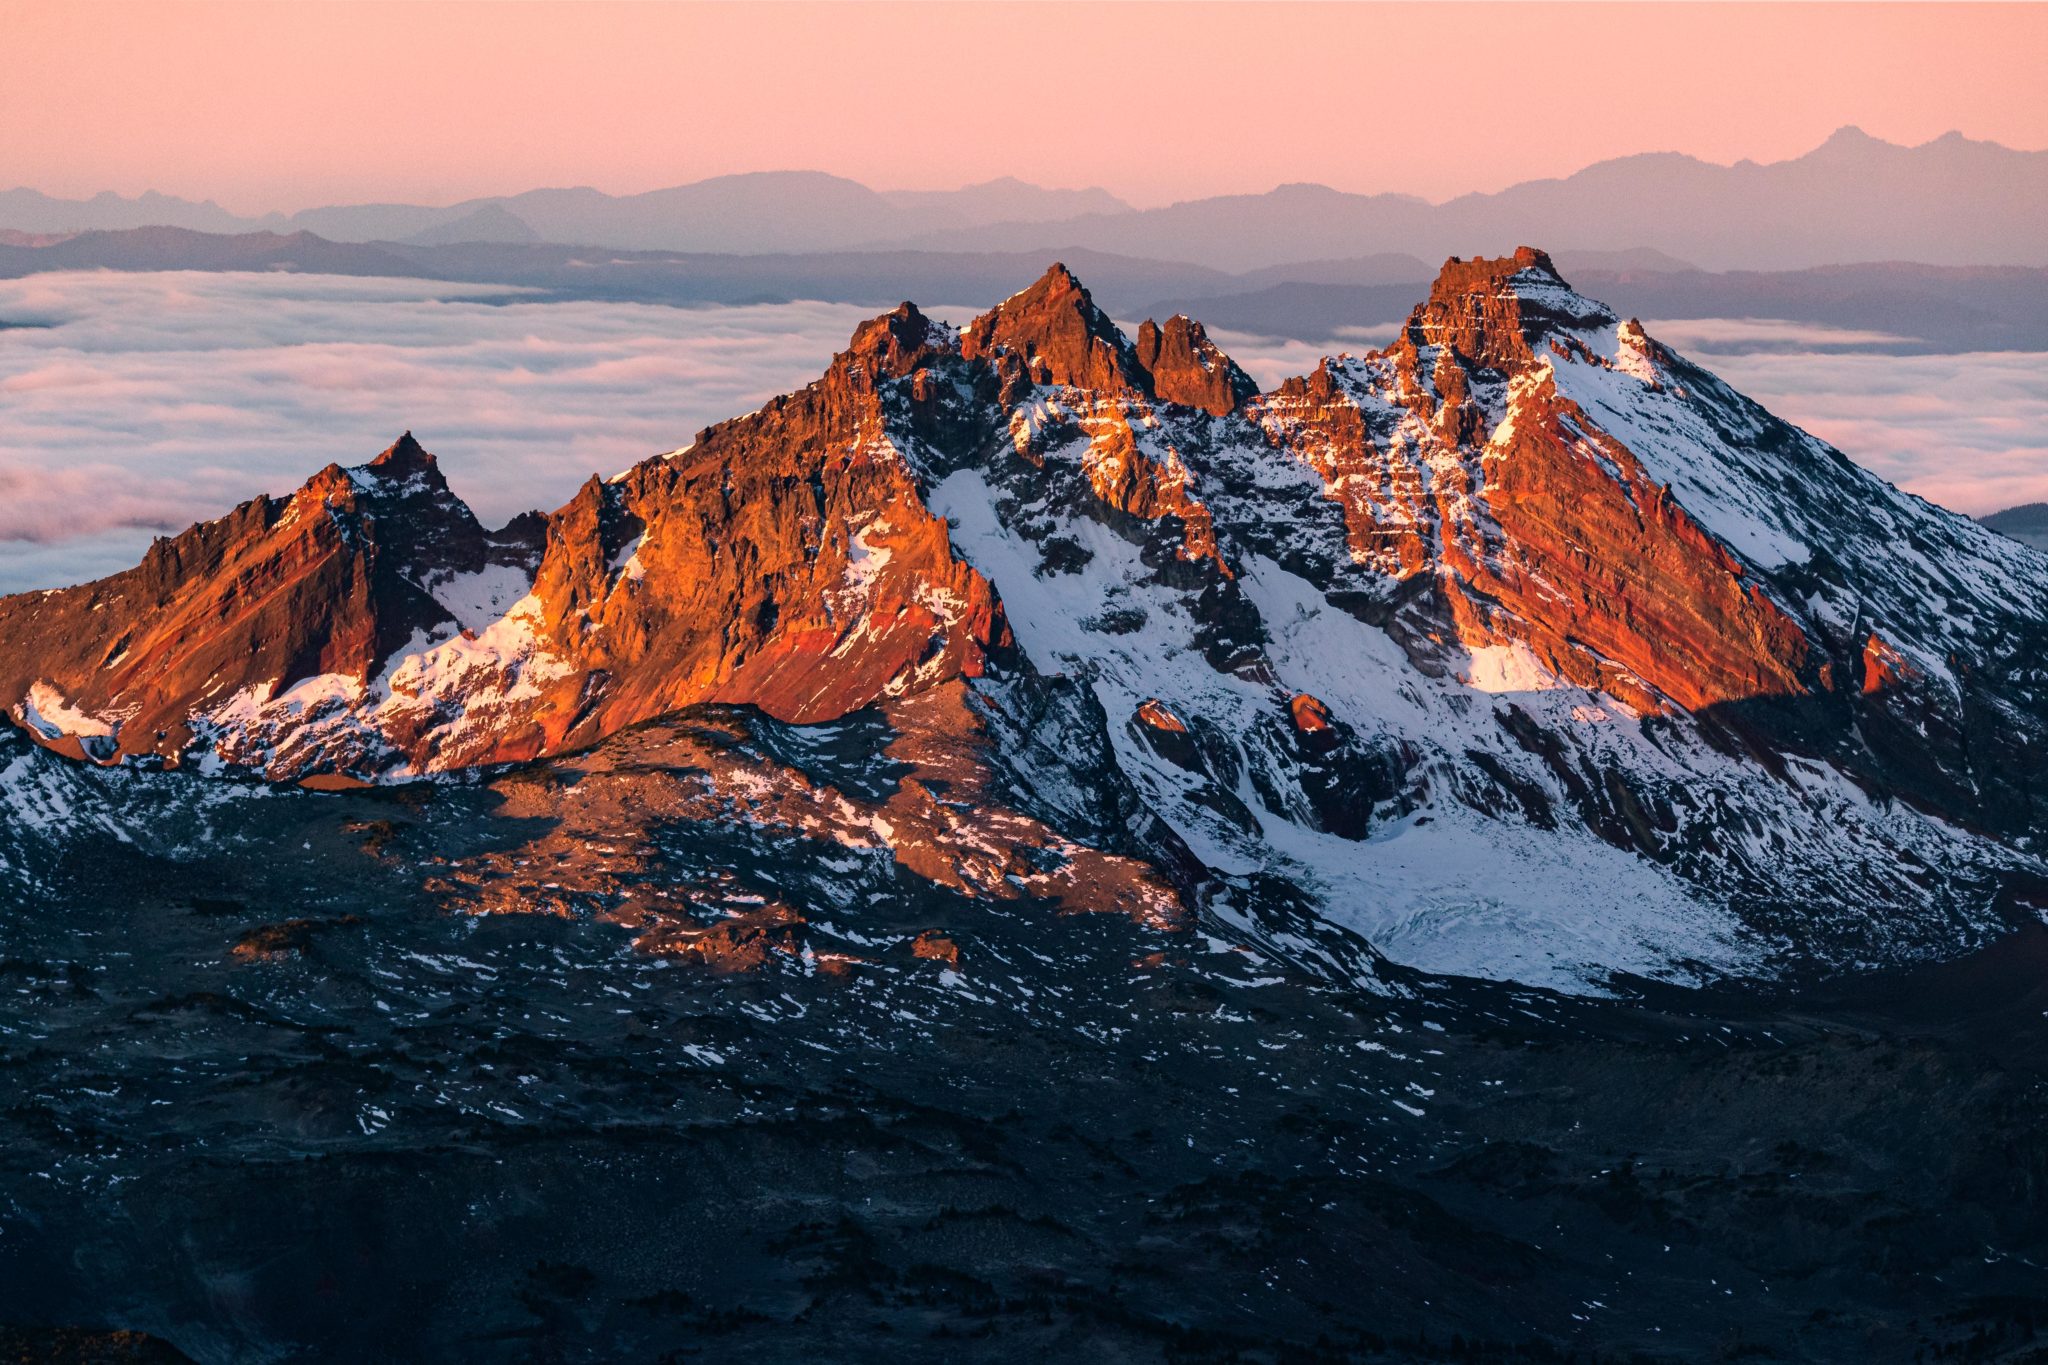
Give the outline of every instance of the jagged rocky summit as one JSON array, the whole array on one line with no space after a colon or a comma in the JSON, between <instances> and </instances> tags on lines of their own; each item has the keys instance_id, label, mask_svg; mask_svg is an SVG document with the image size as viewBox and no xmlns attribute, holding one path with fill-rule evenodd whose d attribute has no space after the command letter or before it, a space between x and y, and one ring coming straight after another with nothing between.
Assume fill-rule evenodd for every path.
<instances>
[{"instance_id":1,"label":"jagged rocky summit","mask_svg":"<svg viewBox=\"0 0 2048 1365\"><path fill-rule=\"evenodd\" d=\"M401 781L648 742L645 725L723 705L797 740L743 761L679 738L646 760L705 774L691 795L620 803L610 818L766 824L808 849L879 847L916 875L968 893L1122 911L1158 931L1220 923L1338 976L1371 977L1382 962L1576 988L1628 972L1677 978L1935 954L1984 935L2034 874L2048 815L2048 558L1888 486L1569 287L1539 250L1449 263L1392 345L1261 392L1195 321L1179 316L1126 337L1063 266L956 332L907 304L862 326L819 381L494 533L479 525L410 434L365 467L324 469L289 499L261 498L155 546L137 569L80 587L0 599L0 703L35 742L72 758L328 785ZM556 879L615 911L630 898L614 867Z\"/></svg>"}]
</instances>

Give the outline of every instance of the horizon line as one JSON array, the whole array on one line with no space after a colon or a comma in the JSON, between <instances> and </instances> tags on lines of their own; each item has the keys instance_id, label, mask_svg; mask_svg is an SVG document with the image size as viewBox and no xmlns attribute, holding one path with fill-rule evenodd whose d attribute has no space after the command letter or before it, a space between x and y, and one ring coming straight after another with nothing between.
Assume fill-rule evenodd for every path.
<instances>
[{"instance_id":1,"label":"horizon line","mask_svg":"<svg viewBox=\"0 0 2048 1365\"><path fill-rule=\"evenodd\" d=\"M1436 208L1466 199L1496 197L1527 185L1565 182L1600 167L1645 158L1675 157L1718 170L1779 167L1807 160L1847 137L1897 151L1916 152L1954 141L2024 156L2048 153L2048 148L2019 147L1990 138L1973 137L1956 127L1919 142L1896 141L1870 133L1854 122L1844 123L1804 152L1770 161L1744 157L1725 162L1673 148L1651 148L1598 158L1563 174L1525 177L1495 190L1467 190L1439 199L1409 191L1348 189L1324 179L1276 181L1263 190L1233 190L1190 195L1152 203L1140 203L1105 185L1051 185L1009 171L955 185L883 186L818 166L783 166L722 173L632 190L605 189L593 183L528 184L527 188L461 197L443 202L386 196L326 200L294 209L269 208L254 211L229 205L217 194L199 198L151 187L130 193L105 188L83 196L67 195L20 182L0 189L0 194L32 193L59 204L88 204L107 199L131 204L155 197L195 207L210 207L255 223L333 208L396 206L441 210L496 203L529 194L591 192L616 201L755 177L816 176L854 185L880 197L903 194L960 194L1005 183L1054 194L1104 194L1124 205L1124 212L1146 212L1220 199L1266 197L1285 189L1313 187L1349 197L1409 200Z\"/></svg>"}]
</instances>

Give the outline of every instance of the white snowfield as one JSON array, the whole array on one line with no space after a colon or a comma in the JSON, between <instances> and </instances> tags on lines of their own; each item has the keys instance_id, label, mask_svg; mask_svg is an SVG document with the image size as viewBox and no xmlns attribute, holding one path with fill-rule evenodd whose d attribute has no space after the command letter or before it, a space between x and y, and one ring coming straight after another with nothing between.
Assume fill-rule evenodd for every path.
<instances>
[{"instance_id":1,"label":"white snowfield","mask_svg":"<svg viewBox=\"0 0 2048 1365\"><path fill-rule=\"evenodd\" d=\"M70 704L56 688L47 682L39 681L33 684L16 709L16 718L25 726L52 740L73 737L84 739L106 737L114 734L118 723L101 716L88 714Z\"/></svg>"},{"instance_id":2,"label":"white snowfield","mask_svg":"<svg viewBox=\"0 0 2048 1365\"><path fill-rule=\"evenodd\" d=\"M1316 831L1296 810L1273 810L1250 781L1248 759L1232 792L1259 820L1255 834L1187 798L1189 777L1125 722L1146 700L1162 700L1175 716L1243 736L1275 713L1276 699L1303 690L1382 736L1419 738L1446 748L1440 781L1452 782L1452 742L1485 744L1509 756L1490 717L1476 716L1465 686L1420 675L1387 635L1331 607L1316 589L1267 560L1247 565L1243 580L1273 635L1266 652L1279 678L1277 687L1217 672L1192 644L1194 627L1181 594L1151 584L1136 547L1099 522L1082 518L1062 528L1096 556L1079 576L1039 577L1037 549L998 522L994 491L977 471L958 471L933 490L933 509L955 520L960 551L997 584L1020 645L1041 669L1086 678L1104 708L1119 765L1206 866L1228 876L1275 871L1311 891L1326 917L1361 934L1387 957L1422 970L1481 976L1567 989L1587 989L1611 971L1690 976L1681 959L1732 972L1754 961L1731 914L1704 906L1674 877L1581 831L1561 835L1484 816L1452 799L1391 822L1359 842ZM1138 629L1112 634L1090 625L1112 609L1145 613Z\"/></svg>"}]
</instances>

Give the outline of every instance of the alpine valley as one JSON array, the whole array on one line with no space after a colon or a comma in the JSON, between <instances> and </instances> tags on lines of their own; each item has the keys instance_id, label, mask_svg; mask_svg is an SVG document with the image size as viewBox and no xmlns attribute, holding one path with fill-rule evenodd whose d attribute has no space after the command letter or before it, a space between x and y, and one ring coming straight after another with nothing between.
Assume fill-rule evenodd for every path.
<instances>
[{"instance_id":1,"label":"alpine valley","mask_svg":"<svg viewBox=\"0 0 2048 1365\"><path fill-rule=\"evenodd\" d=\"M497 530L481 525L409 432L379 456L156 542L138 567L94 583L0 599L0 896L13 906L0 952L0 1277L43 1306L23 1345L209 1361L386 1357L402 1323L410 1359L860 1358L1218 1360L2020 1360L2044 1345L2048 1248L2048 553L1896 490L1567 284L1541 250L1507 258L1448 261L1393 343L1263 391L1187 316L1120 329L1063 266L958 329L905 304L861 326L820 380Z\"/></svg>"}]
</instances>

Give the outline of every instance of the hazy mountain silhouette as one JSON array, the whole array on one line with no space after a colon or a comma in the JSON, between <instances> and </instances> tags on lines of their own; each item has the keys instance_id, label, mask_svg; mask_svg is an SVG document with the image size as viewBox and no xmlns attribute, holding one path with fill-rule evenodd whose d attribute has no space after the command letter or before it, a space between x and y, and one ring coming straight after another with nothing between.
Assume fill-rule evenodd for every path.
<instances>
[{"instance_id":1,"label":"hazy mountain silhouette","mask_svg":"<svg viewBox=\"0 0 2048 1365\"><path fill-rule=\"evenodd\" d=\"M2048 503L2037 502L2015 506L1979 518L1981 524L2042 550L2048 551Z\"/></svg>"},{"instance_id":2,"label":"hazy mountain silhouette","mask_svg":"<svg viewBox=\"0 0 2048 1365\"><path fill-rule=\"evenodd\" d=\"M436 245L470 243L538 243L543 239L531 226L502 206L487 204L459 218L435 224L404 237L406 243L418 245Z\"/></svg>"},{"instance_id":3,"label":"hazy mountain silhouette","mask_svg":"<svg viewBox=\"0 0 2048 1365\"><path fill-rule=\"evenodd\" d=\"M25 189L0 192L0 228L41 233L161 225L216 232L303 229L337 242L531 240L608 248L748 254L898 249L1042 254L1075 248L1196 264L1236 273L1395 252L1419 259L1403 280L1427 279L1431 262L1529 239L1557 242L1560 256L1605 269L1666 269L1689 263L1711 270L1784 270L1831 264L1901 260L1947 265L2048 265L2048 151L2019 151L1952 133L1917 147L1897 146L1845 127L1807 155L1778 163L1723 166L1678 153L1649 153L1599 162L1568 177L1528 182L1439 204L1401 194L1354 194L1311 183L1135 210L1102 189L1050 190L1007 177L950 191L876 191L844 177L806 170L724 176L636 195L613 196L591 188L543 189L437 207L397 204L338 205L260 218L239 218L216 205L154 194L66 201ZM1624 253L1628 260L1588 261L1594 253ZM1343 278L1330 283L1379 284L1395 280Z\"/></svg>"},{"instance_id":4,"label":"hazy mountain silhouette","mask_svg":"<svg viewBox=\"0 0 2048 1365\"><path fill-rule=\"evenodd\" d=\"M43 247L0 246L0 275L14 276L68 269L236 271L278 269L347 275L419 276L409 257L395 247L331 241L310 232L279 233L268 231L223 235L164 225L122 230L81 232Z\"/></svg>"},{"instance_id":5,"label":"hazy mountain silhouette","mask_svg":"<svg viewBox=\"0 0 2048 1365\"><path fill-rule=\"evenodd\" d=\"M842 249L893 235L1131 211L1104 189L1049 190L1009 177L955 190L877 192L854 181L818 172L797 171L724 176L636 195L615 196L590 188L540 189L510 196L474 199L444 207L386 203L323 206L288 216L239 217L218 206L151 193L132 199L105 193L88 200L61 200L27 189L0 192L0 227L42 233L162 226L221 233L305 230L335 242L405 241L426 244L472 241L538 241L639 250L758 252Z\"/></svg>"},{"instance_id":6,"label":"hazy mountain silhouette","mask_svg":"<svg viewBox=\"0 0 2048 1365\"><path fill-rule=\"evenodd\" d=\"M1779 163L1721 166L1676 153L1653 153L1600 162L1566 178L1526 182L1497 193L1467 195L1437 206L1402 194L1348 194L1321 185L1287 184L1265 194L1221 196L1126 214L1100 214L1055 224L1003 224L983 229L925 234L900 244L944 249L1043 250L1070 244L1174 258L1234 271L1355 253L1361 244L1436 259L1530 239L1558 242L1561 252L1655 247L1710 269L1793 269L1833 263L1902 260L1951 265L2048 263L2041 223L2048 218L2048 152L2017 151L1952 133L1917 147L1899 147L1846 127L1807 155Z\"/></svg>"},{"instance_id":7,"label":"hazy mountain silhouette","mask_svg":"<svg viewBox=\"0 0 2048 1365\"><path fill-rule=\"evenodd\" d=\"M271 214L259 219L239 216L210 201L194 201L150 191L131 198L106 191L84 200L61 199L27 188L0 190L0 227L31 234L63 233L162 226L217 233L241 233L285 225L284 216Z\"/></svg>"},{"instance_id":8,"label":"hazy mountain silhouette","mask_svg":"<svg viewBox=\"0 0 2048 1365\"><path fill-rule=\"evenodd\" d=\"M1006 222L1052 221L1091 214L1130 212L1132 207L1103 189L1062 190L1048 189L1011 177L1002 177L951 191L884 191L881 197L902 210L933 220L954 220L964 227Z\"/></svg>"},{"instance_id":9,"label":"hazy mountain silhouette","mask_svg":"<svg viewBox=\"0 0 2048 1365\"><path fill-rule=\"evenodd\" d=\"M885 306L917 291L956 305L981 306L1003 298L1043 255L1023 252L852 251L745 254L632 251L507 240L523 226L515 215L492 206L414 235L411 241L335 242L311 232L214 234L164 227L87 232L39 245L0 242L0 279L58 270L281 270L512 285L543 291L536 297L678 304L748 304L803 299ZM1627 314L1656 319L1755 318L1851 329L1842 339L1858 348L1910 353L2048 349L2048 269L1875 263L1781 272L1707 272L1653 251L1561 253L1560 264ZM1213 327L1266 336L1348 343L1359 329L1385 328L1404 317L1430 268L1402 253L1311 261L1236 274L1182 262L1065 246L1053 253L1086 273L1102 306L1124 319L1198 312ZM1743 350L1775 344L1764 337L1727 343ZM1826 346L1825 338L1804 338L1796 344Z\"/></svg>"}]
</instances>

